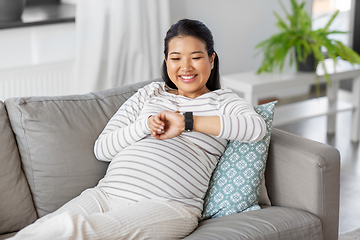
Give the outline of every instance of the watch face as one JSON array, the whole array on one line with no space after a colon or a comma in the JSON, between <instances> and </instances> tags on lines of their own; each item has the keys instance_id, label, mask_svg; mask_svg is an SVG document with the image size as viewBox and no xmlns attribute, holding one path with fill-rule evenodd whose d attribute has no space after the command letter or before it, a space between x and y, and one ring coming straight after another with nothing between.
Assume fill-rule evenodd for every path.
<instances>
[{"instance_id":1,"label":"watch face","mask_svg":"<svg viewBox=\"0 0 360 240\"><path fill-rule=\"evenodd\" d=\"M193 113L191 112L186 112L184 113L185 127L185 131L192 131L193 129Z\"/></svg>"}]
</instances>

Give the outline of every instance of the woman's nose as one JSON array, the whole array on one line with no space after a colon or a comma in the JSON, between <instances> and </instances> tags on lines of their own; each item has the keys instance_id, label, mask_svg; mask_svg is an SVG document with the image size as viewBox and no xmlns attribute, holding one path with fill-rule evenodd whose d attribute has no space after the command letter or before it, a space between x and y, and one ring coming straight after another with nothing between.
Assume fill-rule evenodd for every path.
<instances>
[{"instance_id":1,"label":"woman's nose","mask_svg":"<svg viewBox=\"0 0 360 240\"><path fill-rule=\"evenodd\" d=\"M181 68L183 71L187 71L191 70L192 66L191 67L191 62L189 60L185 59L184 58L181 64Z\"/></svg>"}]
</instances>

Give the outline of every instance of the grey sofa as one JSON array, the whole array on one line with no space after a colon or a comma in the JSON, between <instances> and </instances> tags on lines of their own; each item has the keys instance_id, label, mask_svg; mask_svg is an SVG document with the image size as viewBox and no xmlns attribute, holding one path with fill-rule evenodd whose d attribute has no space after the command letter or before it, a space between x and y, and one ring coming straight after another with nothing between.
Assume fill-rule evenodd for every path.
<instances>
[{"instance_id":1,"label":"grey sofa","mask_svg":"<svg viewBox=\"0 0 360 240\"><path fill-rule=\"evenodd\" d=\"M96 160L93 154L93 143L110 118L124 101L128 98L140 87L149 82L143 82L122 87L81 95L45 97L12 98L0 103L0 239L5 239L42 216L55 210L87 188L95 186L105 173L108 164ZM340 155L337 150L329 146L293 135L273 128L265 178L268 194L272 206L263 204L261 210L254 211L202 221L197 229L185 239L263 239L304 240L317 239L336 240L338 235Z\"/></svg>"}]
</instances>

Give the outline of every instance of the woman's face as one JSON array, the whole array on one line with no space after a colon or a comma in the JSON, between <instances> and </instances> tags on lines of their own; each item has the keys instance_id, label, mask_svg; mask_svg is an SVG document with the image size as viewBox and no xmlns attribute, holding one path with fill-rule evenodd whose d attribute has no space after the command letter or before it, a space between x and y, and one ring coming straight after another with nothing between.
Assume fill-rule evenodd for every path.
<instances>
[{"instance_id":1,"label":"woman's face","mask_svg":"<svg viewBox=\"0 0 360 240\"><path fill-rule=\"evenodd\" d=\"M206 86L208 80L212 69L215 56L215 52L209 59L205 43L195 37L189 36L180 36L170 39L168 46L168 54L167 59L165 59L167 67L167 72L170 79L178 88L178 94L191 98L195 98L209 91Z\"/></svg>"}]
</instances>

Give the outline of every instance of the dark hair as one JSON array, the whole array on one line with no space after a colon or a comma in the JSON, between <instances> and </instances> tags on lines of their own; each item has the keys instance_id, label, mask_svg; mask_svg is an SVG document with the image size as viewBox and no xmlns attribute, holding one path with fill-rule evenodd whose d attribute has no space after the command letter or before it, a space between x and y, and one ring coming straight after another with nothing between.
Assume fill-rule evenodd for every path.
<instances>
[{"instance_id":1,"label":"dark hair","mask_svg":"<svg viewBox=\"0 0 360 240\"><path fill-rule=\"evenodd\" d=\"M168 52L168 45L171 39L178 36L191 36L197 38L205 43L207 52L210 59L215 52L214 66L211 72L208 80L206 86L211 92L220 88L219 61L217 54L214 50L214 43L212 34L210 30L201 22L197 20L183 19L172 25L168 31L164 40L164 51L165 57L167 60ZM162 77L166 84L173 89L177 89L176 85L171 81L168 75L166 61L164 60L162 68Z\"/></svg>"}]
</instances>

